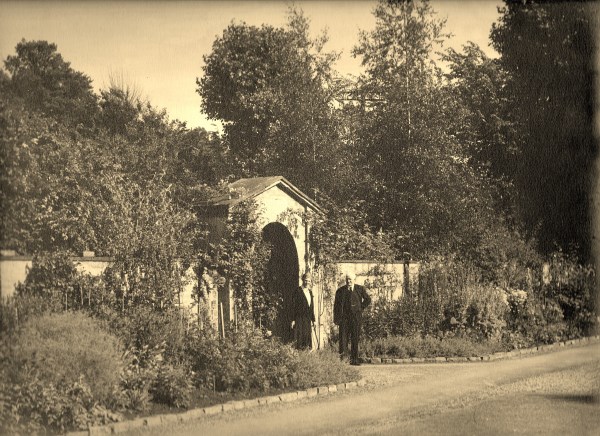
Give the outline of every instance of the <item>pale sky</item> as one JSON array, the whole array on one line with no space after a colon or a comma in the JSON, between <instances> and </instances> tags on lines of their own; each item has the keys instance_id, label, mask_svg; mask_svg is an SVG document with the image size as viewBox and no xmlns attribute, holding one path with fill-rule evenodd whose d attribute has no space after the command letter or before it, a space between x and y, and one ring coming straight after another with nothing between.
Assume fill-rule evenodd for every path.
<instances>
[{"instance_id":1,"label":"pale sky","mask_svg":"<svg viewBox=\"0 0 600 436\"><path fill-rule=\"evenodd\" d=\"M59 51L75 70L81 71L90 77L96 90L107 87L110 76L122 76L126 83L133 85L156 107L166 109L171 119L185 120L190 128L200 126L214 131L216 125L202 114L200 108L201 100L196 91L196 78L202 75L202 56L210 53L213 42L233 20L254 25L269 24L280 26L285 24L288 1L120 1L0 2L0 59L5 60L8 55L14 54L16 45L23 37L27 40L46 40L57 44ZM351 49L357 43L359 30L371 30L375 22L371 12L376 2L361 0L295 1L311 21L311 33L315 36L326 27L331 40L324 48L342 52L342 57L335 67L340 73L357 75L360 71L360 60L351 57ZM447 18L446 30L454 34L449 46L458 49L469 40L475 42L490 56L498 56L489 45L489 35L492 23L498 19L499 0L449 1L432 0L431 4L441 18Z\"/></svg>"}]
</instances>

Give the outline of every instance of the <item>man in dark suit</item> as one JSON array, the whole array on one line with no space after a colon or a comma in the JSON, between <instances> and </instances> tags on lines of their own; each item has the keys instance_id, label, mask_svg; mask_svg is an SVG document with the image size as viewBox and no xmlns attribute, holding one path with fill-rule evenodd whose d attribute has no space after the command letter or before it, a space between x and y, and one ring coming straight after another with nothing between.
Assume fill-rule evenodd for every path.
<instances>
[{"instance_id":1,"label":"man in dark suit","mask_svg":"<svg viewBox=\"0 0 600 436\"><path fill-rule=\"evenodd\" d=\"M312 291L312 280L309 273L302 274L302 286L298 287L292 298L292 321L291 325L294 332L295 344L297 349L312 349L312 323L315 322L313 294Z\"/></svg>"},{"instance_id":2,"label":"man in dark suit","mask_svg":"<svg viewBox=\"0 0 600 436\"><path fill-rule=\"evenodd\" d=\"M353 365L359 365L358 352L359 337L362 324L362 311L371 303L371 299L363 286L354 283L355 279L355 274L348 273L345 278L346 280L346 285L339 288L336 292L334 303L334 323L339 326L339 351L342 360L347 353L349 339L351 344L350 363Z\"/></svg>"}]
</instances>

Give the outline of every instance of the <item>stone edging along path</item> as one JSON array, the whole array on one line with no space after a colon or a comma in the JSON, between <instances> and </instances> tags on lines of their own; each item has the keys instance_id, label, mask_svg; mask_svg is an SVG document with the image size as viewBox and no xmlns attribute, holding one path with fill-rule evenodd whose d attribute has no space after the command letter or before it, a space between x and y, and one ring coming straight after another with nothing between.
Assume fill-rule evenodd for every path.
<instances>
[{"instance_id":1,"label":"stone edging along path","mask_svg":"<svg viewBox=\"0 0 600 436\"><path fill-rule=\"evenodd\" d=\"M232 401L203 408L192 409L181 413L162 414L104 425L91 427L87 430L67 433L68 436L84 436L117 434L138 429L159 427L165 425L187 422L201 417L220 414L228 411L252 408L295 401L304 398L327 395L333 393L365 386L367 380L363 378L359 381L311 388L306 390L291 392L245 400ZM476 357L445 357L398 359L390 358L362 358L363 363L382 364L444 363L449 362L478 362L512 358L542 352L556 350L568 346L583 345L600 341L600 335L584 338L565 341L552 344Z\"/></svg>"},{"instance_id":2,"label":"stone edging along path","mask_svg":"<svg viewBox=\"0 0 600 436\"><path fill-rule=\"evenodd\" d=\"M442 357L420 358L402 358L374 357L372 358L362 357L362 363L373 364L403 364L426 363L439 363L474 362L491 361L519 357L532 354L560 349L562 347L580 345L597 342L600 340L600 336L594 336L570 340L523 349L519 349L508 352L499 352L483 356L463 357Z\"/></svg>"},{"instance_id":3,"label":"stone edging along path","mask_svg":"<svg viewBox=\"0 0 600 436\"><path fill-rule=\"evenodd\" d=\"M193 409L180 413L163 414L146 417L99 426L94 426L85 431L71 432L67 433L68 436L86 436L116 434L139 429L156 427L190 421L204 416L215 415L232 410L248 409L261 406L290 402L309 397L322 396L337 392L365 386L366 381L364 378L358 381L311 388L304 390L244 400L232 401L204 408Z\"/></svg>"}]
</instances>

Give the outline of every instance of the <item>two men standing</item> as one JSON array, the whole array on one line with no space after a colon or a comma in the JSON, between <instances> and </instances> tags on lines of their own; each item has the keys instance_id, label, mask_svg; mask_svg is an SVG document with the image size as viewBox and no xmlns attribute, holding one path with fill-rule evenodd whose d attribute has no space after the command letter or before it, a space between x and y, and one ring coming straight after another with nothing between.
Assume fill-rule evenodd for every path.
<instances>
[{"instance_id":1,"label":"two men standing","mask_svg":"<svg viewBox=\"0 0 600 436\"><path fill-rule=\"evenodd\" d=\"M345 278L346 280L346 285L339 288L336 292L334 303L334 323L339 326L339 353L342 358L347 354L348 344L349 340L351 345L350 360L350 365L359 365L358 351L358 347L362 322L362 311L371 303L371 299L363 286L354 283L356 275L347 273Z\"/></svg>"},{"instance_id":2,"label":"two men standing","mask_svg":"<svg viewBox=\"0 0 600 436\"><path fill-rule=\"evenodd\" d=\"M359 365L358 351L360 334L362 323L362 312L371 303L371 299L363 286L355 284L355 275L349 273L345 275L346 284L336 291L334 303L334 323L339 326L339 353L342 358L347 355L349 343L350 345L350 364ZM295 346L299 349L310 349L312 345L312 325L315 321L314 308L314 300L312 290L312 280L310 274L306 273L302 275L302 286L298 287L292 298L292 321L291 326L294 332Z\"/></svg>"}]
</instances>

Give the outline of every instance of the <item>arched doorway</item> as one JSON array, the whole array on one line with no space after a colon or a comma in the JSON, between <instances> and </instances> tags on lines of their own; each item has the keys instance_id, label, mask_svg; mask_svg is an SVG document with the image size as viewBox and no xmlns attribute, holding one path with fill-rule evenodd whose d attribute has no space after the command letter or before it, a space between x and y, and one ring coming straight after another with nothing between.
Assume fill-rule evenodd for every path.
<instances>
[{"instance_id":1,"label":"arched doorway","mask_svg":"<svg viewBox=\"0 0 600 436\"><path fill-rule=\"evenodd\" d=\"M282 297L280 310L278 312L271 328L274 335L282 339L283 342L291 342L293 338L291 327L290 309L292 292L299 286L299 266L298 255L293 238L286 226L280 223L274 222L267 225L263 228L263 240L271 245L271 254L268 262L266 274L266 284L269 295L279 295Z\"/></svg>"}]
</instances>

